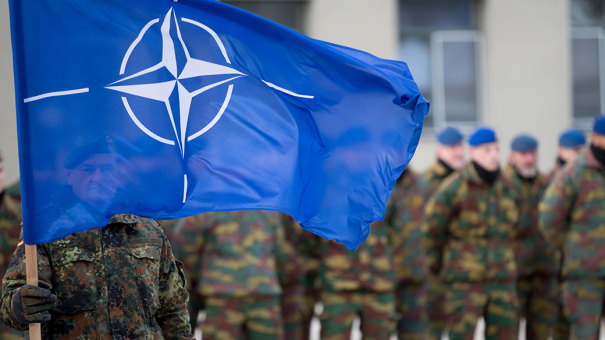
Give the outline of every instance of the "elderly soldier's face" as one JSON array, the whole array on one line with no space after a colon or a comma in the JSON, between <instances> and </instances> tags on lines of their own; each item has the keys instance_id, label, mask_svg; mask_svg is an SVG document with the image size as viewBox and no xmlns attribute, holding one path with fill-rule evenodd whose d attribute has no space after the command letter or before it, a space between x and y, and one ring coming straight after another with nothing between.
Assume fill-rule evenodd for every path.
<instances>
[{"instance_id":1,"label":"elderly soldier's face","mask_svg":"<svg viewBox=\"0 0 605 340\"><path fill-rule=\"evenodd\" d=\"M522 152L512 151L510 158L510 163L514 166L518 173L525 177L529 178L534 177L537 173L537 168L538 154L536 149L531 151Z\"/></svg>"},{"instance_id":2,"label":"elderly soldier's face","mask_svg":"<svg viewBox=\"0 0 605 340\"><path fill-rule=\"evenodd\" d=\"M72 170L68 170L67 175L68 182L76 196L82 200L94 205L99 204L107 204L114 196L116 192L118 184L116 177L118 170L118 165L116 156L111 154L98 154L88 159Z\"/></svg>"},{"instance_id":3,"label":"elderly soldier's face","mask_svg":"<svg viewBox=\"0 0 605 340\"><path fill-rule=\"evenodd\" d=\"M459 143L451 146L439 144L437 147L437 157L442 161L455 170L461 169L465 164L464 153L464 149L462 143Z\"/></svg>"},{"instance_id":4,"label":"elderly soldier's face","mask_svg":"<svg viewBox=\"0 0 605 340\"><path fill-rule=\"evenodd\" d=\"M472 160L488 171L494 171L498 170L499 166L499 147L497 142L492 142L479 145L470 149L470 155Z\"/></svg>"}]
</instances>

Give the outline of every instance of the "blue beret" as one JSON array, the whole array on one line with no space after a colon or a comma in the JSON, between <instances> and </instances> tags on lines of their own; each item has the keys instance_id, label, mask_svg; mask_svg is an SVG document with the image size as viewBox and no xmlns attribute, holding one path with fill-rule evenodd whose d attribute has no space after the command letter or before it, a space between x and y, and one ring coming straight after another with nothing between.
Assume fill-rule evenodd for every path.
<instances>
[{"instance_id":1,"label":"blue beret","mask_svg":"<svg viewBox=\"0 0 605 340\"><path fill-rule=\"evenodd\" d=\"M73 169L77 167L82 163L92 157L99 154L112 154L116 153L115 148L115 140L109 135L105 134L100 137L96 140L87 144L75 147L68 155L64 163L65 169Z\"/></svg>"},{"instance_id":2,"label":"blue beret","mask_svg":"<svg viewBox=\"0 0 605 340\"><path fill-rule=\"evenodd\" d=\"M536 150L538 147L538 142L533 136L525 134L517 136L512 142L511 147L512 151L520 152L524 152Z\"/></svg>"},{"instance_id":3,"label":"blue beret","mask_svg":"<svg viewBox=\"0 0 605 340\"><path fill-rule=\"evenodd\" d=\"M478 127L475 131L471 136L469 140L470 146L478 146L487 143L496 142L497 140L496 134L494 130L488 127Z\"/></svg>"},{"instance_id":4,"label":"blue beret","mask_svg":"<svg viewBox=\"0 0 605 340\"><path fill-rule=\"evenodd\" d=\"M461 133L458 129L452 127L448 127L444 129L438 134L437 139L440 144L450 146L458 144L462 142L463 138L463 137Z\"/></svg>"},{"instance_id":5,"label":"blue beret","mask_svg":"<svg viewBox=\"0 0 605 340\"><path fill-rule=\"evenodd\" d=\"M563 147L572 148L582 146L586 144L586 140L584 134L581 130L577 129L570 129L565 131L560 135L559 142L559 146Z\"/></svg>"},{"instance_id":6,"label":"blue beret","mask_svg":"<svg viewBox=\"0 0 605 340\"><path fill-rule=\"evenodd\" d=\"M597 117L596 117L593 128L593 131L598 134L605 135L605 116L599 116Z\"/></svg>"}]
</instances>

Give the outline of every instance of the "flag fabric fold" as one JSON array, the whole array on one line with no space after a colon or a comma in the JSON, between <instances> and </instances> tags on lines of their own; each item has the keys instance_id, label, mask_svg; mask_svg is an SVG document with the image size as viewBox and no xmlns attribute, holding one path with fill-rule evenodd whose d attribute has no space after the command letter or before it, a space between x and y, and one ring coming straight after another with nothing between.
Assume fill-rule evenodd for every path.
<instances>
[{"instance_id":1,"label":"flag fabric fold","mask_svg":"<svg viewBox=\"0 0 605 340\"><path fill-rule=\"evenodd\" d=\"M414 154L429 105L421 95L405 62L381 59L364 52L310 38L258 16L214 0L127 0L9 0L14 61L25 244L39 244L59 239L75 232L104 226L113 214L130 213L156 219L175 219L206 212L236 210L274 210L292 215L303 227L327 239L334 239L354 250L368 235L370 222L382 219L391 188Z\"/></svg>"}]
</instances>

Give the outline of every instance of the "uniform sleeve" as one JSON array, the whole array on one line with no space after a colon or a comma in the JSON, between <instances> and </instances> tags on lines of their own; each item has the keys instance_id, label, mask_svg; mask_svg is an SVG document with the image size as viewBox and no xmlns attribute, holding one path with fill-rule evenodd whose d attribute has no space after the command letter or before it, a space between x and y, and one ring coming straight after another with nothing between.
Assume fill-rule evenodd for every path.
<instances>
[{"instance_id":1,"label":"uniform sleeve","mask_svg":"<svg viewBox=\"0 0 605 340\"><path fill-rule=\"evenodd\" d=\"M571 213L575 199L577 194L573 180L567 172L555 177L555 178L548 187L539 205L539 228L545 239L550 243L557 248L563 247L564 242L571 218Z\"/></svg>"},{"instance_id":2,"label":"uniform sleeve","mask_svg":"<svg viewBox=\"0 0 605 340\"><path fill-rule=\"evenodd\" d=\"M274 224L275 236L276 240L275 249L275 256L278 278L282 287L296 285L301 281L301 265L295 250L295 245L288 241L285 234L285 227L282 219L276 218Z\"/></svg>"},{"instance_id":3,"label":"uniform sleeve","mask_svg":"<svg viewBox=\"0 0 605 340\"><path fill-rule=\"evenodd\" d=\"M425 221L422 229L425 248L427 256L427 264L430 270L433 274L437 274L440 270L442 257L442 253L446 240L449 222L453 213L452 202L452 195L450 192L452 187L447 180L439 188L428 202L425 208Z\"/></svg>"},{"instance_id":4,"label":"uniform sleeve","mask_svg":"<svg viewBox=\"0 0 605 340\"><path fill-rule=\"evenodd\" d=\"M204 307L203 297L197 288L199 283L203 256L207 239L204 233L204 222L208 223L205 214L189 217L168 225L169 232L167 234L171 244L175 246L173 250L175 258L183 263L183 268L187 282L186 288L189 293L189 306L192 328L197 322L196 318L199 313Z\"/></svg>"},{"instance_id":5,"label":"uniform sleeve","mask_svg":"<svg viewBox=\"0 0 605 340\"><path fill-rule=\"evenodd\" d=\"M18 323L14 315L12 307L12 299L15 292L27 283L25 252L25 245L21 244L16 249L2 282L3 288L3 293L0 302L0 306L4 323L11 328L21 331L27 331L30 325ZM37 245L38 255L38 271L39 279L49 284L52 292L55 293L50 279L51 275L50 265L46 250L43 245Z\"/></svg>"},{"instance_id":6,"label":"uniform sleeve","mask_svg":"<svg viewBox=\"0 0 605 340\"><path fill-rule=\"evenodd\" d=\"M166 239L162 249L159 283L159 298L161 306L156 315L156 320L161 328L165 339L184 340L193 339L187 306L189 295L186 289L186 281L182 263L175 259L169 241Z\"/></svg>"}]
</instances>

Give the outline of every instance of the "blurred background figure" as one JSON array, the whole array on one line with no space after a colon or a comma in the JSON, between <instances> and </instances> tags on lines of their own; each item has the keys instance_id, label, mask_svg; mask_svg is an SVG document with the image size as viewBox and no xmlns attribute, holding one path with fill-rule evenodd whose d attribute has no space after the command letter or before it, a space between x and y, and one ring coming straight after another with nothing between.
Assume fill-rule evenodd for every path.
<instances>
[{"instance_id":1,"label":"blurred background figure","mask_svg":"<svg viewBox=\"0 0 605 340\"><path fill-rule=\"evenodd\" d=\"M605 117L601 116L596 119L593 128L590 148L584 152L571 164L561 171L560 175L555 178L548 188L539 208L540 227L548 241L552 243L562 254L561 287L563 314L570 326L569 339L597 339L605 298L605 231L603 227L605 223Z\"/></svg>"},{"instance_id":2,"label":"blurred background figure","mask_svg":"<svg viewBox=\"0 0 605 340\"><path fill-rule=\"evenodd\" d=\"M320 316L322 340L350 340L354 318L360 317L360 329L364 340L387 340L395 331L395 290L397 282L393 260L393 243L389 238L388 223L382 221L372 223L370 234L364 243L355 251L351 251L342 244L331 241L321 240L319 277L323 312Z\"/></svg>"},{"instance_id":3,"label":"blurred background figure","mask_svg":"<svg viewBox=\"0 0 605 340\"><path fill-rule=\"evenodd\" d=\"M0 269L3 277L7 270L18 243L21 229L21 223L22 217L20 201L12 197L5 189L5 179L4 164L2 156L2 152L0 149ZM19 332L6 326L0 320L0 339L12 340L21 339L23 332Z\"/></svg>"},{"instance_id":4,"label":"blurred background figure","mask_svg":"<svg viewBox=\"0 0 605 340\"><path fill-rule=\"evenodd\" d=\"M517 137L512 141L508 164L503 172L515 182L521 200L518 230L514 244L514 249L518 275L517 282L517 292L519 303L519 311L517 317L517 327L519 327L521 318L525 318L526 322L525 331L525 339L546 340L551 336L557 314L557 268L554 250L543 238L538 229L538 204L548 184L547 179L537 170L538 158L538 141L531 135L524 134Z\"/></svg>"},{"instance_id":5,"label":"blurred background figure","mask_svg":"<svg viewBox=\"0 0 605 340\"><path fill-rule=\"evenodd\" d=\"M478 318L483 317L486 323L485 340L513 339L517 332L515 321L518 306L515 286L516 268L512 245L515 236L519 217L518 198L514 183L500 171L498 142L494 130L484 127L475 130L469 141L471 161L464 170L453 175L442 183L426 207L426 221L423 228L430 270L447 283L445 309L450 321L449 336L451 340L472 340Z\"/></svg>"},{"instance_id":6,"label":"blurred background figure","mask_svg":"<svg viewBox=\"0 0 605 340\"><path fill-rule=\"evenodd\" d=\"M173 225L171 235L173 248L179 249L177 256L189 262L186 273L188 279L196 285L191 287L195 295L202 298L206 316L202 326L203 339L234 340L244 339L253 340L285 339L281 302L282 287L298 286L300 266L294 250L286 240L281 217L278 213L255 211L233 212L202 214L187 218L178 226Z\"/></svg>"},{"instance_id":7,"label":"blurred background figure","mask_svg":"<svg viewBox=\"0 0 605 340\"><path fill-rule=\"evenodd\" d=\"M463 137L461 132L457 128L449 127L442 130L437 136L438 143L436 150L437 159L433 163L433 164L423 175L423 179L427 182L426 195L427 201L443 181L455 171L463 168L466 163L464 156ZM428 313L429 319L427 337L430 340L441 340L442 335L446 327L446 322L447 318L444 312L445 291L446 287L440 279L434 275L430 275L428 289Z\"/></svg>"},{"instance_id":8,"label":"blurred background figure","mask_svg":"<svg viewBox=\"0 0 605 340\"><path fill-rule=\"evenodd\" d=\"M586 142L584 132L578 129L568 129L561 134L559 138L559 143L557 161L553 170L547 177L549 181L559 174L564 167L574 161L584 149Z\"/></svg>"},{"instance_id":9,"label":"blurred background figure","mask_svg":"<svg viewBox=\"0 0 605 340\"><path fill-rule=\"evenodd\" d=\"M396 296L396 309L399 319L397 325L397 336L399 340L426 340L428 322L427 305L427 292L428 270L423 242L422 227L424 216L425 196L427 189L427 184L420 175L408 167L399 178L394 188L387 206L384 223L387 223L389 227L390 241L393 246L393 264L397 279Z\"/></svg>"},{"instance_id":10,"label":"blurred background figure","mask_svg":"<svg viewBox=\"0 0 605 340\"><path fill-rule=\"evenodd\" d=\"M301 339L308 340L310 335L312 318L315 316L315 305L319 302L320 296L318 285L319 255L319 236L315 235L299 226L289 215L283 214L284 228L287 242L290 242L297 254L301 280L298 284L283 287L282 302L282 308L285 324L285 331L286 339Z\"/></svg>"}]
</instances>

